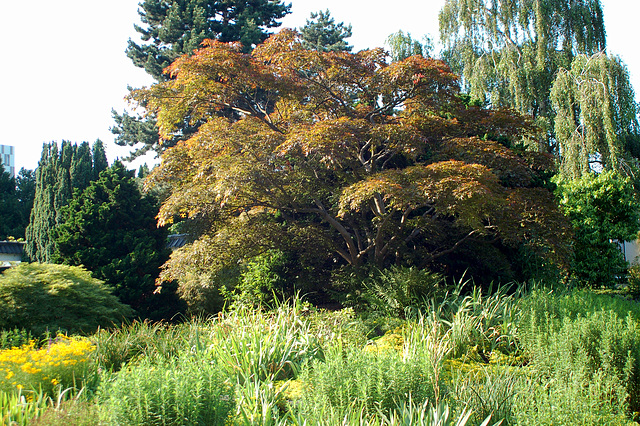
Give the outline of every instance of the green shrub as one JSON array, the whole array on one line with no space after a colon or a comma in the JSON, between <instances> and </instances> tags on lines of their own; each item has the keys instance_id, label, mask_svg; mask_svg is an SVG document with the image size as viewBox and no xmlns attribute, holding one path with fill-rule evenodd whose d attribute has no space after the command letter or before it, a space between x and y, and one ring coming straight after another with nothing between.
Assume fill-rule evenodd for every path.
<instances>
[{"instance_id":1,"label":"green shrub","mask_svg":"<svg viewBox=\"0 0 640 426\"><path fill-rule=\"evenodd\" d=\"M383 315L404 318L407 314L412 315L427 304L428 300L436 295L444 292L444 280L441 275L413 267L396 266L394 265L386 269L373 268L368 271L356 271L349 269L345 269L335 274L333 280L336 287L346 292L347 295L342 302L357 309L378 312Z\"/></svg>"},{"instance_id":2,"label":"green shrub","mask_svg":"<svg viewBox=\"0 0 640 426\"><path fill-rule=\"evenodd\" d=\"M19 347L30 342L30 341L34 340L34 336L28 331L24 329L14 328L15 329L4 330L0 330L0 350L6 349L10 349L14 347Z\"/></svg>"},{"instance_id":3,"label":"green shrub","mask_svg":"<svg viewBox=\"0 0 640 426\"><path fill-rule=\"evenodd\" d=\"M329 350L325 361L315 360L306 365L300 376L300 381L305 384L304 390L298 406L302 412L335 409L339 412L347 412L352 405L361 407L369 414L374 414L379 410L383 413L389 414L393 411L399 401L407 400L410 396L416 401L421 402L434 397L434 390L424 366L414 360L403 361L400 355L393 351L387 351L378 354L351 348L341 348L336 346Z\"/></svg>"},{"instance_id":4,"label":"green shrub","mask_svg":"<svg viewBox=\"0 0 640 426\"><path fill-rule=\"evenodd\" d=\"M31 420L42 414L46 410L48 400L42 392L35 393L33 392L23 392L20 390L8 392L0 390L0 425L23 426L31 424Z\"/></svg>"},{"instance_id":5,"label":"green shrub","mask_svg":"<svg viewBox=\"0 0 640 426\"><path fill-rule=\"evenodd\" d=\"M302 364L308 360L323 356L317 338L310 333L308 322L302 318L299 307L282 305L276 310L267 313L245 307L228 313L221 317L219 322L213 325L209 338L212 342L209 348L210 355L224 367L229 377L234 377L241 383L247 381L266 380L273 381L294 378Z\"/></svg>"},{"instance_id":6,"label":"green shrub","mask_svg":"<svg viewBox=\"0 0 640 426\"><path fill-rule=\"evenodd\" d=\"M598 383L601 398L600 405L617 407L623 413L626 406L633 411L640 411L640 330L637 323L630 315L622 317L612 310L600 310L578 315L573 319L569 316L559 319L549 315L538 321L531 321L522 332L521 341L529 355L532 366L539 376L555 383L571 383L575 381L578 386L587 387Z\"/></svg>"},{"instance_id":7,"label":"green shrub","mask_svg":"<svg viewBox=\"0 0 640 426\"><path fill-rule=\"evenodd\" d=\"M106 375L98 390L98 398L115 423L129 426L144 425L199 425L208 426L223 425L235 406L233 385L228 381L221 367L216 363L198 353L185 352L178 357L171 359L157 359L143 358L137 363L128 365L117 373Z\"/></svg>"},{"instance_id":8,"label":"green shrub","mask_svg":"<svg viewBox=\"0 0 640 426\"><path fill-rule=\"evenodd\" d=\"M63 265L41 264L34 263L30 264L24 263L0 275L0 329L23 328L37 336L49 331L61 330L71 333L90 333L101 327L107 327L119 322L132 314L131 308L120 303L103 282L93 278L89 272L81 268Z\"/></svg>"},{"instance_id":9,"label":"green shrub","mask_svg":"<svg viewBox=\"0 0 640 426\"><path fill-rule=\"evenodd\" d=\"M91 336L91 340L96 344L95 358L98 365L108 371L118 371L125 364L132 360L143 357L161 357L167 359L176 355L186 347L189 347L188 342L181 337L179 326L172 326L161 323L135 321L115 329L101 329Z\"/></svg>"}]
</instances>

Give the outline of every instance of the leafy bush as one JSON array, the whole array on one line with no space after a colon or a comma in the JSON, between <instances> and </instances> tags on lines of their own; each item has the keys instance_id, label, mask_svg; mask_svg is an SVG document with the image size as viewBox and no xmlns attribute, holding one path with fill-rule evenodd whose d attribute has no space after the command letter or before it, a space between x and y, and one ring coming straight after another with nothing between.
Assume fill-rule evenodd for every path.
<instances>
[{"instance_id":1,"label":"leafy bush","mask_svg":"<svg viewBox=\"0 0 640 426\"><path fill-rule=\"evenodd\" d=\"M47 407L47 399L42 392L32 393L34 392L22 392L21 390L6 392L0 389L0 424L14 426L25 426L31 423L32 420L43 413Z\"/></svg>"},{"instance_id":2,"label":"leafy bush","mask_svg":"<svg viewBox=\"0 0 640 426\"><path fill-rule=\"evenodd\" d=\"M441 275L413 267L393 266L387 269L380 269L374 268L366 272L345 269L335 274L333 280L336 287L347 292L347 296L342 302L362 310L374 311L386 316L403 317L409 313L414 313L428 303L429 299L440 293L444 293L444 280Z\"/></svg>"},{"instance_id":3,"label":"leafy bush","mask_svg":"<svg viewBox=\"0 0 640 426\"><path fill-rule=\"evenodd\" d=\"M134 321L115 330L109 330L101 329L91 336L91 340L96 344L95 359L100 368L110 371L118 371L126 363L139 357L161 357L167 359L177 355L180 351L189 346L180 334L177 326L170 326L160 323Z\"/></svg>"},{"instance_id":4,"label":"leafy bush","mask_svg":"<svg viewBox=\"0 0 640 426\"><path fill-rule=\"evenodd\" d=\"M23 329L15 328L8 330L0 330L0 350L13 348L21 346L30 342L35 337L28 331Z\"/></svg>"},{"instance_id":5,"label":"leafy bush","mask_svg":"<svg viewBox=\"0 0 640 426\"><path fill-rule=\"evenodd\" d=\"M23 264L10 269L0 276L0 329L23 328L37 336L49 331L61 330L71 333L90 333L101 327L107 327L119 322L132 314L131 308L120 303L116 297L111 294L111 290L102 281L92 278L90 273L82 268L63 265L39 264L35 263Z\"/></svg>"},{"instance_id":6,"label":"leafy bush","mask_svg":"<svg viewBox=\"0 0 640 426\"><path fill-rule=\"evenodd\" d=\"M234 377L241 383L247 381L266 380L273 381L294 378L305 361L322 356L322 352L316 337L310 333L308 323L302 319L298 308L282 305L275 311L268 313L261 312L254 309L244 308L228 313L221 318L219 323L215 324L209 337L212 342L209 348L210 355L223 366L229 377Z\"/></svg>"},{"instance_id":7,"label":"leafy bush","mask_svg":"<svg viewBox=\"0 0 640 426\"><path fill-rule=\"evenodd\" d=\"M361 407L369 414L375 414L377 409L387 414L392 412L397 402L406 400L411 396L416 401L421 402L434 397L434 388L421 363L411 360L404 362L399 354L389 350L382 355L352 348L335 347L328 351L325 361L316 360L309 363L300 375L300 379L305 385L302 397L297 406L301 412L321 410L326 410L331 407L345 413L352 404Z\"/></svg>"},{"instance_id":8,"label":"leafy bush","mask_svg":"<svg viewBox=\"0 0 640 426\"><path fill-rule=\"evenodd\" d=\"M235 406L233 385L228 381L221 366L198 353L184 352L180 356L170 359L157 359L143 358L137 363L129 365L115 375L107 374L98 391L99 400L111 414L113 422L130 426L143 425L200 425L207 426L223 425Z\"/></svg>"},{"instance_id":9,"label":"leafy bush","mask_svg":"<svg viewBox=\"0 0 640 426\"><path fill-rule=\"evenodd\" d=\"M592 391L600 393L599 405L617 407L623 412L626 405L633 411L640 411L640 330L637 323L630 315L622 317L612 310L591 311L572 319L568 316L560 319L548 316L538 321L532 321L527 324L521 335L521 340L531 359L531 363L541 377L545 377L554 382L567 384L575 382L584 388L598 384Z\"/></svg>"}]
</instances>

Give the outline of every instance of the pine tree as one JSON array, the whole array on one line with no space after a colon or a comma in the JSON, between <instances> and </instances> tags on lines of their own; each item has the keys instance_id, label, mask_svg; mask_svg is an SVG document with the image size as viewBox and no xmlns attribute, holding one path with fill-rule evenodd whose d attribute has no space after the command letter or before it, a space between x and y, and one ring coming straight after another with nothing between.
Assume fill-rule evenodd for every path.
<instances>
[{"instance_id":1,"label":"pine tree","mask_svg":"<svg viewBox=\"0 0 640 426\"><path fill-rule=\"evenodd\" d=\"M328 8L325 12L321 11L310 15L311 19L306 19L306 25L299 29L303 40L302 44L305 49L316 50L325 52L330 51L345 51L350 52L352 48L345 39L352 36L352 27L341 22L336 24L334 18L330 14Z\"/></svg>"},{"instance_id":2,"label":"pine tree","mask_svg":"<svg viewBox=\"0 0 640 426\"><path fill-rule=\"evenodd\" d=\"M290 12L290 5L285 4L280 0L227 0L214 2L205 0L145 0L139 4L139 13L143 25L135 25L136 31L141 34L144 43L138 44L130 39L126 51L127 55L137 67L142 68L157 81L164 81L168 78L162 70L182 54L190 54L206 39L213 39L225 42L239 41L247 52L267 38L269 29L281 25L278 21ZM160 142L154 118L142 118L112 110L115 126L110 129L116 136L117 145L135 147L132 152L130 158L134 158L150 151L160 153L177 142L178 138ZM198 128L185 125L182 132L185 137L194 133Z\"/></svg>"}]
</instances>

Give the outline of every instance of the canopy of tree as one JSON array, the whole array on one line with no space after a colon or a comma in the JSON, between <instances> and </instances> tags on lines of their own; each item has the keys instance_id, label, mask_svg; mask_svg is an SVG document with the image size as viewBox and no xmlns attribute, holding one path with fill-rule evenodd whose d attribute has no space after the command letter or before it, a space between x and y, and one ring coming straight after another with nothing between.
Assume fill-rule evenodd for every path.
<instances>
[{"instance_id":1,"label":"canopy of tree","mask_svg":"<svg viewBox=\"0 0 640 426\"><path fill-rule=\"evenodd\" d=\"M351 51L352 48L345 39L351 37L352 33L351 25L345 26L343 22L336 24L334 19L330 14L329 10L311 13L311 19L306 21L306 25L300 28L303 47L307 49L326 51Z\"/></svg>"},{"instance_id":2,"label":"canopy of tree","mask_svg":"<svg viewBox=\"0 0 640 426\"><path fill-rule=\"evenodd\" d=\"M463 76L465 88L471 97L495 107L508 107L532 116L542 130L537 149L556 154L562 166L559 172L573 179L589 172L594 161L605 169L615 170L631 175L640 151L640 133L637 118L638 111L626 68L618 58L605 56L606 38L601 0L574 1L570 0L527 0L509 1L469 0L447 0L439 15L441 39L445 47L444 56L456 72Z\"/></svg>"},{"instance_id":3,"label":"canopy of tree","mask_svg":"<svg viewBox=\"0 0 640 426\"><path fill-rule=\"evenodd\" d=\"M246 51L268 38L268 29L280 26L279 20L289 13L290 5L286 5L280 0L229 0L219 1L197 0L143 0L138 11L143 25L135 25L135 29L141 35L143 43L138 44L130 39L126 51L127 55L135 65L142 68L157 81L164 81L167 77L162 70L182 54L191 54L206 39L216 39L223 42L241 41ZM165 140L163 145L160 144L153 117L143 120L126 112L122 114L112 111L116 124L111 130L116 136L116 143L123 146L138 146L132 153L132 157L142 155L150 150L159 153L176 142ZM186 136L196 131L197 126L191 128L187 127L183 129Z\"/></svg>"},{"instance_id":4,"label":"canopy of tree","mask_svg":"<svg viewBox=\"0 0 640 426\"><path fill-rule=\"evenodd\" d=\"M575 229L572 275L581 285L595 287L612 286L623 273L627 266L623 255L615 241L627 241L635 239L640 228L640 212L638 212L638 198L630 179L622 177L610 171L596 175L592 173L575 180L557 179L558 186L557 191L562 209L569 217Z\"/></svg>"},{"instance_id":5,"label":"canopy of tree","mask_svg":"<svg viewBox=\"0 0 640 426\"><path fill-rule=\"evenodd\" d=\"M161 165L151 173L150 185L168 184L172 192L159 211L160 225L185 216L200 224L201 236L193 243L173 253L162 274L163 280L182 279L191 275L212 277L218 272L269 249L292 248L332 267L345 263L353 266L403 264L424 267L435 264L467 243L544 246L546 254L559 262L566 254L567 222L555 206L552 193L542 187L553 161L547 154L515 152L495 141L524 136L532 130L530 121L513 112L469 106L459 95L458 79L442 61L415 56L389 64L382 48L354 53L304 50L299 34L285 29L246 55L239 44L210 41L192 56L183 56L168 68L171 79L134 94L157 116L161 136L171 139L185 118L206 122L193 137L164 152ZM243 116L237 122L216 116L216 110L231 107Z\"/></svg>"}]
</instances>

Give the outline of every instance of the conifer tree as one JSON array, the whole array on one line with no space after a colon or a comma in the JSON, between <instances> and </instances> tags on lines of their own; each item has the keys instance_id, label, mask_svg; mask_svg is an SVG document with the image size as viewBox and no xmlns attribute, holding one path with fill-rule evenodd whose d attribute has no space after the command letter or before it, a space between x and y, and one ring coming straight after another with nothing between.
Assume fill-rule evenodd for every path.
<instances>
[{"instance_id":1,"label":"conifer tree","mask_svg":"<svg viewBox=\"0 0 640 426\"><path fill-rule=\"evenodd\" d=\"M61 221L61 209L66 205L72 197L75 189L82 191L95 176L95 170L92 165L92 158L98 158L98 165L102 164L102 157L106 161L101 141L93 146L98 148L91 154L88 143L83 143L80 147L68 141L63 141L59 149L57 143L44 144L42 154L35 175L35 195L26 234L26 253L31 260L43 263L50 262L55 247L51 232Z\"/></svg>"},{"instance_id":2,"label":"conifer tree","mask_svg":"<svg viewBox=\"0 0 640 426\"><path fill-rule=\"evenodd\" d=\"M108 169L108 163L103 143L99 138L94 143L92 147L92 151L93 173L92 180L97 180L101 171Z\"/></svg>"},{"instance_id":3,"label":"conifer tree","mask_svg":"<svg viewBox=\"0 0 640 426\"><path fill-rule=\"evenodd\" d=\"M143 196L139 190L132 171L128 170L117 160L111 167L101 173L99 179L93 182L80 194L73 198L61 212L62 220L55 230L55 252L52 261L77 266L82 265L92 272L93 276L110 284L121 301L132 306L143 316L158 319L175 314L178 307L170 301L171 294L154 295L155 281L160 271L160 267L168 258L169 252L166 247L167 231L156 226L155 218L158 212L158 202L150 196Z\"/></svg>"},{"instance_id":4,"label":"conifer tree","mask_svg":"<svg viewBox=\"0 0 640 426\"><path fill-rule=\"evenodd\" d=\"M341 22L336 24L328 9L325 11L320 11L316 13L311 12L310 19L306 19L306 25L299 29L303 40L302 44L305 49L316 50L325 52L330 51L345 51L350 52L352 48L345 39L352 36L352 27Z\"/></svg>"},{"instance_id":5,"label":"conifer tree","mask_svg":"<svg viewBox=\"0 0 640 426\"><path fill-rule=\"evenodd\" d=\"M284 4L282 0L227 0L214 2L205 0L143 0L138 11L143 25L135 25L135 29L141 35L143 43L138 44L130 39L126 51L127 56L131 59L135 66L142 68L157 81L166 81L167 77L162 70L183 54L189 54L199 47L203 40L212 39L224 42L240 41L246 53L269 36L268 29L280 26L279 20L290 12L290 5ZM132 152L130 157L134 158L150 151L158 153L175 144L179 137L161 142L153 118L144 119L126 113L120 114L112 110L115 125L111 130L116 136L116 144L123 146L137 146ZM194 133L198 127L185 126L182 133L186 137Z\"/></svg>"}]
</instances>

